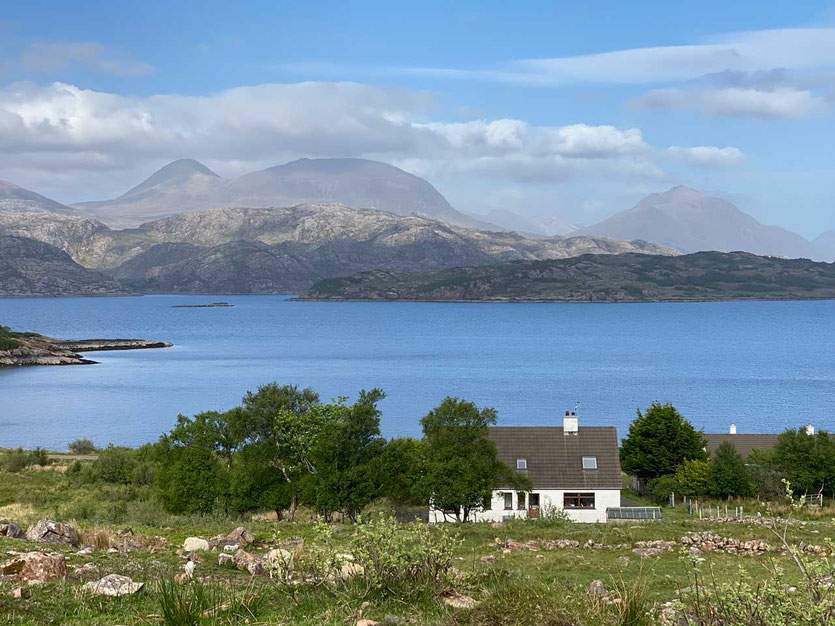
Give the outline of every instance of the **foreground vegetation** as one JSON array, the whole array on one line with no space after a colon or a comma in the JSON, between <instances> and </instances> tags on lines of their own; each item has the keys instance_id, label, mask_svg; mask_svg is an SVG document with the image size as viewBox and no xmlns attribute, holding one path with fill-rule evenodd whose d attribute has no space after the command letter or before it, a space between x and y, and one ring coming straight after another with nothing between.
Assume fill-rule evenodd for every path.
<instances>
[{"instance_id":1,"label":"foreground vegetation","mask_svg":"<svg viewBox=\"0 0 835 626\"><path fill-rule=\"evenodd\" d=\"M10 624L419 624L644 625L655 624L742 625L821 624L835 621L831 540L835 507L812 507L792 492L790 477L816 488L832 472L831 439L787 430L768 462L784 491L772 498L752 498L760 489L747 464L732 449L707 459L701 435L670 405L654 404L637 417L622 445L623 466L656 489L673 481L677 490L693 483L707 510L744 509L746 516L695 516L683 507L664 507L663 520L594 525L571 523L557 511L542 510L541 519L497 524L445 524L433 527L421 522L431 501L456 512L462 522L498 487L512 482L520 491L531 485L500 462L486 432L496 413L450 397L422 418L423 438L383 439L379 431L381 390L363 391L352 405L345 399L324 403L309 389L271 384L247 394L238 408L178 418L175 428L157 442L134 449L110 446L98 450L90 439L75 440L66 455L23 449L0 451L0 519L0 550L0 613ZM58 554L68 573L32 586L14 563L34 551ZM84 585L112 574L126 576L145 587L121 598L96 595ZM25 539L20 531L46 518L72 526L69 543L41 543L35 531ZM627 496L644 504L654 503L632 492Z\"/></svg>"}]
</instances>

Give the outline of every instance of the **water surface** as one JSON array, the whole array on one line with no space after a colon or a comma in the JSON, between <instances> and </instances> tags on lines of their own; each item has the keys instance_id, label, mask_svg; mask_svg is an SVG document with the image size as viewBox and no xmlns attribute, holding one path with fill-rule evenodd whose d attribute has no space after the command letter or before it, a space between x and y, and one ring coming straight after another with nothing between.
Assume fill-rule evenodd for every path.
<instances>
[{"instance_id":1,"label":"water surface","mask_svg":"<svg viewBox=\"0 0 835 626\"><path fill-rule=\"evenodd\" d=\"M672 402L698 427L721 433L734 421L740 432L776 432L808 422L835 430L835 301L636 304L502 304L290 302L285 296L148 296L131 298L0 299L0 323L64 338L131 337L172 341L176 347L158 350L88 353L100 365L3 369L0 373L0 446L44 446L59 449L75 438L90 437L97 443L140 444L171 428L178 414L234 407L246 390L273 380L314 387L325 398L356 395L361 388L381 387L387 394L382 425L385 436L419 435L419 418L449 394L497 408L501 424L559 424L564 410L580 402L581 424L615 424L622 436L637 409L655 400ZM231 301L232 308L171 308L174 304L218 301Z\"/></svg>"}]
</instances>

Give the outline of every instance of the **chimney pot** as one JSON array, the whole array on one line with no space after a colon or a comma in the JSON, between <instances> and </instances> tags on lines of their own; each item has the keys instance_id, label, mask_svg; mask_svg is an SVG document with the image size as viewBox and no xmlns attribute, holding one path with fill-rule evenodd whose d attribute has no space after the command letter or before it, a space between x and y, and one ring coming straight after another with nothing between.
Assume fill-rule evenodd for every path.
<instances>
[{"instance_id":1,"label":"chimney pot","mask_svg":"<svg viewBox=\"0 0 835 626\"><path fill-rule=\"evenodd\" d=\"M735 423L731 423L729 431L730 434L737 434L737 430L736 425Z\"/></svg>"},{"instance_id":2,"label":"chimney pot","mask_svg":"<svg viewBox=\"0 0 835 626\"><path fill-rule=\"evenodd\" d=\"M573 435L577 435L579 427L578 424L578 419L575 412L569 413L567 410L566 412L563 425L564 431L564 435L568 436Z\"/></svg>"},{"instance_id":3,"label":"chimney pot","mask_svg":"<svg viewBox=\"0 0 835 626\"><path fill-rule=\"evenodd\" d=\"M810 436L812 436L815 434L815 430L814 426L810 423L806 425L806 434Z\"/></svg>"}]
</instances>

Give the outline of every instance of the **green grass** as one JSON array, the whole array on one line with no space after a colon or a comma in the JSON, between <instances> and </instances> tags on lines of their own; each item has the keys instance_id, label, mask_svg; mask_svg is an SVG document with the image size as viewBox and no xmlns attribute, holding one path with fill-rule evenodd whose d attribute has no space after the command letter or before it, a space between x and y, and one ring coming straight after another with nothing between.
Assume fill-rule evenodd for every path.
<instances>
[{"instance_id":1,"label":"green grass","mask_svg":"<svg viewBox=\"0 0 835 626\"><path fill-rule=\"evenodd\" d=\"M705 522L687 516L683 509L664 509L665 519L659 522L586 525L558 521L512 522L494 528L486 524L462 525L456 528L462 539L454 566L462 572L456 591L479 601L474 610L451 609L436 596L416 594L407 598L377 594L364 597L360 591L347 588L333 595L304 585L294 600L267 576L256 577L217 563L217 553L207 553L195 572L201 583L183 586L168 582L183 570L184 558L177 551L186 537L225 534L242 523L256 536L255 554L297 537L313 543L313 526L307 521L275 523L261 518L236 519L219 513L209 516L177 516L164 513L147 489L106 485L75 486L60 472L60 464L42 469L29 468L16 473L0 473L0 515L24 526L43 516L75 524L89 539L95 530L115 531L129 526L138 535L159 535L168 540L170 546L156 551L134 551L124 555L98 550L88 557L77 557L75 548L54 547L67 556L69 567L95 562L100 576L116 572L147 584L137 595L125 598L99 598L81 591L83 580L32 586L28 600L11 598L11 584L0 582L0 614L10 624L301 624L353 624L360 618L380 620L390 613L411 624L445 624L474 625L529 624L534 625L643 623L620 614L620 607L631 606L640 614L651 606L676 599L680 589L692 584L693 564L682 548L643 560L630 550L636 541L663 539L677 542L687 532L710 530L726 536L775 542L763 526ZM756 557L706 553L702 569L709 571L719 584L737 582L741 573L761 582L772 576L768 566L775 563L784 569L786 583L801 587L801 575L790 558L772 554ZM496 540L565 539L606 545L629 544L630 549L585 548L503 554L495 545ZM821 543L833 530L829 522L819 521L791 528L792 542ZM624 603L609 604L592 600L586 591L593 580L601 580ZM43 548L37 544L0 537L0 559L12 552ZM337 544L348 544L355 530L349 525L340 525L334 533ZM481 562L488 555L496 557L496 562Z\"/></svg>"}]
</instances>

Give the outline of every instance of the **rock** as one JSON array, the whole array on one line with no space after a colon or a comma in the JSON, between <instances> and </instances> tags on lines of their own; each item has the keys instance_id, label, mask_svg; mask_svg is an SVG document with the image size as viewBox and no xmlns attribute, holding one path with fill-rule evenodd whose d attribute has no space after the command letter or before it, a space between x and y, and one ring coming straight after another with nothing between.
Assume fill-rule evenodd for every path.
<instances>
[{"instance_id":1,"label":"rock","mask_svg":"<svg viewBox=\"0 0 835 626\"><path fill-rule=\"evenodd\" d=\"M222 566L234 562L234 558L232 554L226 553L225 552L218 555L218 564Z\"/></svg>"},{"instance_id":2,"label":"rock","mask_svg":"<svg viewBox=\"0 0 835 626\"><path fill-rule=\"evenodd\" d=\"M383 619L384 624L399 624L403 621L398 616L391 614L386 614Z\"/></svg>"},{"instance_id":3,"label":"rock","mask_svg":"<svg viewBox=\"0 0 835 626\"><path fill-rule=\"evenodd\" d=\"M183 545L183 549L189 552L196 551L207 551L210 549L209 542L205 539L198 537L189 537L184 541Z\"/></svg>"},{"instance_id":4,"label":"rock","mask_svg":"<svg viewBox=\"0 0 835 626\"><path fill-rule=\"evenodd\" d=\"M630 563L631 562L631 558L627 556L620 556L622 557L618 557L617 561L620 563L625 565Z\"/></svg>"},{"instance_id":5,"label":"rock","mask_svg":"<svg viewBox=\"0 0 835 626\"><path fill-rule=\"evenodd\" d=\"M77 580L92 580L99 577L99 568L93 562L89 562L82 565L74 566L70 577Z\"/></svg>"},{"instance_id":6,"label":"rock","mask_svg":"<svg viewBox=\"0 0 835 626\"><path fill-rule=\"evenodd\" d=\"M196 563L190 560L184 565L185 573L189 579L193 579L194 575L194 572L196 568Z\"/></svg>"},{"instance_id":7,"label":"rock","mask_svg":"<svg viewBox=\"0 0 835 626\"><path fill-rule=\"evenodd\" d=\"M264 573L263 560L246 552L240 548L233 556L233 560L238 569L246 569L251 575L259 575Z\"/></svg>"},{"instance_id":8,"label":"rock","mask_svg":"<svg viewBox=\"0 0 835 626\"><path fill-rule=\"evenodd\" d=\"M441 597L445 605L459 609L467 609L474 608L477 604L475 600L472 598L456 592L449 592Z\"/></svg>"},{"instance_id":9,"label":"rock","mask_svg":"<svg viewBox=\"0 0 835 626\"><path fill-rule=\"evenodd\" d=\"M495 563L497 561L497 557L493 555L488 555L481 557L481 562L485 564Z\"/></svg>"},{"instance_id":10,"label":"rock","mask_svg":"<svg viewBox=\"0 0 835 626\"><path fill-rule=\"evenodd\" d=\"M374 620L368 619L361 619L357 621L355 626L376 626L382 623L379 622Z\"/></svg>"},{"instance_id":11,"label":"rock","mask_svg":"<svg viewBox=\"0 0 835 626\"><path fill-rule=\"evenodd\" d=\"M80 546L80 537L78 531L72 526L47 519L41 519L28 529L26 534L26 538L31 541L44 543L67 544L76 547Z\"/></svg>"},{"instance_id":12,"label":"rock","mask_svg":"<svg viewBox=\"0 0 835 626\"><path fill-rule=\"evenodd\" d=\"M16 599L25 599L29 597L30 593L28 589L24 587L16 587L11 591L11 596Z\"/></svg>"},{"instance_id":13,"label":"rock","mask_svg":"<svg viewBox=\"0 0 835 626\"><path fill-rule=\"evenodd\" d=\"M0 564L0 579L11 582L42 583L58 579L67 579L66 558L61 554L47 554L43 552L29 552L15 557Z\"/></svg>"},{"instance_id":14,"label":"rock","mask_svg":"<svg viewBox=\"0 0 835 626\"><path fill-rule=\"evenodd\" d=\"M247 530L243 527L238 527L226 536L226 539L230 540L239 544L243 547L246 547L254 541L254 536Z\"/></svg>"},{"instance_id":15,"label":"rock","mask_svg":"<svg viewBox=\"0 0 835 626\"><path fill-rule=\"evenodd\" d=\"M343 580L347 580L364 573L364 568L360 565L353 563L349 562L345 563L341 566L338 576Z\"/></svg>"},{"instance_id":16,"label":"rock","mask_svg":"<svg viewBox=\"0 0 835 626\"><path fill-rule=\"evenodd\" d=\"M86 546L77 552L76 551L76 556L85 557L91 555L94 551L94 547L92 546Z\"/></svg>"},{"instance_id":17,"label":"rock","mask_svg":"<svg viewBox=\"0 0 835 626\"><path fill-rule=\"evenodd\" d=\"M603 598L607 596L608 592L604 584L601 580L597 579L591 582L588 588L588 594L593 597L599 598Z\"/></svg>"},{"instance_id":18,"label":"rock","mask_svg":"<svg viewBox=\"0 0 835 626\"><path fill-rule=\"evenodd\" d=\"M84 588L96 595L102 595L116 597L131 595L142 589L145 583L135 582L130 578L126 576L111 574L97 581L85 584Z\"/></svg>"},{"instance_id":19,"label":"rock","mask_svg":"<svg viewBox=\"0 0 835 626\"><path fill-rule=\"evenodd\" d=\"M0 525L0 536L5 536L11 538L25 538L26 534L18 525L13 522L6 521L4 520Z\"/></svg>"},{"instance_id":20,"label":"rock","mask_svg":"<svg viewBox=\"0 0 835 626\"><path fill-rule=\"evenodd\" d=\"M178 584L183 584L188 583L190 579L186 573L182 572L174 576L174 582Z\"/></svg>"}]
</instances>

